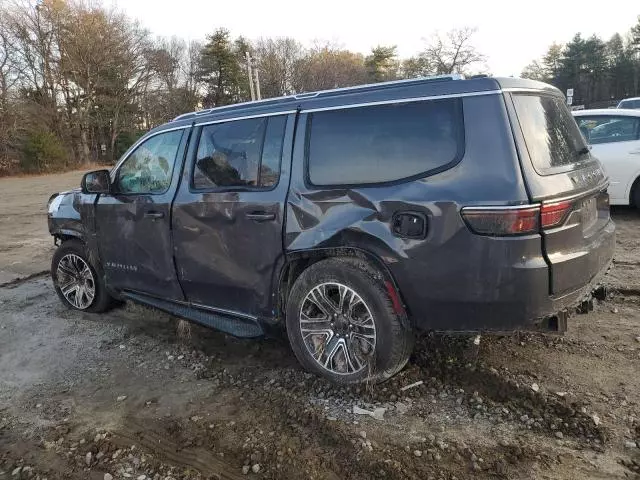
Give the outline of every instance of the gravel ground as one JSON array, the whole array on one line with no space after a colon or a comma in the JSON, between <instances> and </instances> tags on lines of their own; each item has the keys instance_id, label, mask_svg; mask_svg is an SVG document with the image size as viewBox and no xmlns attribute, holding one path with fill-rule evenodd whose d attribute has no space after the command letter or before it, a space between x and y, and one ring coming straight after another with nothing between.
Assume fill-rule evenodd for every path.
<instances>
[{"instance_id":1,"label":"gravel ground","mask_svg":"<svg viewBox=\"0 0 640 480\"><path fill-rule=\"evenodd\" d=\"M60 304L46 276L5 284L0 293L0 479L237 479L244 478L331 479L489 479L595 479L640 478L640 374L640 273L637 268L640 261L640 213L618 209L614 214L619 230L615 265L607 279L613 293L588 314L572 316L565 337L524 334L484 337L477 347L469 337L428 335L421 337L408 367L384 385L338 388L301 370L284 339L240 340L192 325L190 335L177 335L177 320L160 312L128 304L102 316L70 311Z\"/></svg>"}]
</instances>

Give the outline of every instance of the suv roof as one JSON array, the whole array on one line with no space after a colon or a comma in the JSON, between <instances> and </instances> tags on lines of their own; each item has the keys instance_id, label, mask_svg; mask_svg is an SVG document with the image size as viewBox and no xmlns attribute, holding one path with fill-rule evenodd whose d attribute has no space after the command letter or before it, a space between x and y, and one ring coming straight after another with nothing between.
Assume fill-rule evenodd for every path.
<instances>
[{"instance_id":1,"label":"suv roof","mask_svg":"<svg viewBox=\"0 0 640 480\"><path fill-rule=\"evenodd\" d=\"M361 104L365 101L377 101L407 99L418 97L470 94L491 91L498 93L503 90L517 89L532 90L545 90L551 93L562 95L558 89L542 82L517 78L472 77L466 80L462 75L454 74L376 83L312 92L216 107L200 111L185 113L175 118L172 122L193 121L205 118L209 120L219 117L232 117L240 111L244 115L256 115L323 107L328 106L355 104Z\"/></svg>"}]
</instances>

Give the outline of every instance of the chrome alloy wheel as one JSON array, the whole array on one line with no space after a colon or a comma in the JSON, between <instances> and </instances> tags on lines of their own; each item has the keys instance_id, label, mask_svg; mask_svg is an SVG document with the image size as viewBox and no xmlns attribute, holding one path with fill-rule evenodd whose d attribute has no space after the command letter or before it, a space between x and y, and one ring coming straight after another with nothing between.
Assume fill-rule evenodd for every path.
<instances>
[{"instance_id":1,"label":"chrome alloy wheel","mask_svg":"<svg viewBox=\"0 0 640 480\"><path fill-rule=\"evenodd\" d=\"M364 301L353 289L339 283L329 282L315 286L305 297L300 310L299 320L301 334L306 348L320 366L331 373L343 375L358 373L369 365L376 347L376 329L371 311Z\"/></svg>"},{"instance_id":2,"label":"chrome alloy wheel","mask_svg":"<svg viewBox=\"0 0 640 480\"><path fill-rule=\"evenodd\" d=\"M69 253L61 258L57 265L56 276L57 284L66 300L74 307L81 310L88 308L92 303L95 296L95 291L96 287L94 278L90 268L86 261L76 254Z\"/></svg>"}]
</instances>

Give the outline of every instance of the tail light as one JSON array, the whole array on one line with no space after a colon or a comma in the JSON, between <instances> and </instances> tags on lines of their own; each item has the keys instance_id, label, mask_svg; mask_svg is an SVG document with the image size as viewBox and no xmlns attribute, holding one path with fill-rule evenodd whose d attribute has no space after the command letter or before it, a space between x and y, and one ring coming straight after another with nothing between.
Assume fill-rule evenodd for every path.
<instances>
[{"instance_id":1,"label":"tail light","mask_svg":"<svg viewBox=\"0 0 640 480\"><path fill-rule=\"evenodd\" d=\"M490 236L511 236L537 233L542 229L552 228L563 224L573 207L573 203L569 201L564 201L553 203L533 206L529 205L508 207L466 207L462 209L461 214L465 222L474 233Z\"/></svg>"},{"instance_id":2,"label":"tail light","mask_svg":"<svg viewBox=\"0 0 640 480\"><path fill-rule=\"evenodd\" d=\"M524 235L539 232L539 224L540 210L538 206L525 206L523 207L508 207L504 208L488 207L467 207L462 209L462 217L473 232L483 235L496 236Z\"/></svg>"},{"instance_id":3,"label":"tail light","mask_svg":"<svg viewBox=\"0 0 640 480\"><path fill-rule=\"evenodd\" d=\"M551 228L562 224L573 207L573 203L569 201L556 202L558 203L543 204L540 209L541 223L542 228Z\"/></svg>"}]
</instances>

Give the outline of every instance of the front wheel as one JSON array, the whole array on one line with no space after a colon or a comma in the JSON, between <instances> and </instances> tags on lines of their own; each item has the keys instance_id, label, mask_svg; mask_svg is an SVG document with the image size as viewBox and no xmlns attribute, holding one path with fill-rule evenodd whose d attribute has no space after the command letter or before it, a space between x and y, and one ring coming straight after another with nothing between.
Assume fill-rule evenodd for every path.
<instances>
[{"instance_id":1,"label":"front wheel","mask_svg":"<svg viewBox=\"0 0 640 480\"><path fill-rule=\"evenodd\" d=\"M52 260L51 275L56 292L64 304L72 309L97 313L105 311L111 307L113 300L107 291L102 276L98 275L97 270L90 260L85 245L77 240L68 240L61 244L55 252Z\"/></svg>"},{"instance_id":2,"label":"front wheel","mask_svg":"<svg viewBox=\"0 0 640 480\"><path fill-rule=\"evenodd\" d=\"M286 320L288 336L295 355L305 368L339 384L350 384L364 382L379 383L389 378L402 369L407 362L413 347L413 332L403 317L394 311L393 305L381 279L369 265L359 260L332 258L314 264L305 270L295 282L288 299Z\"/></svg>"}]
</instances>

